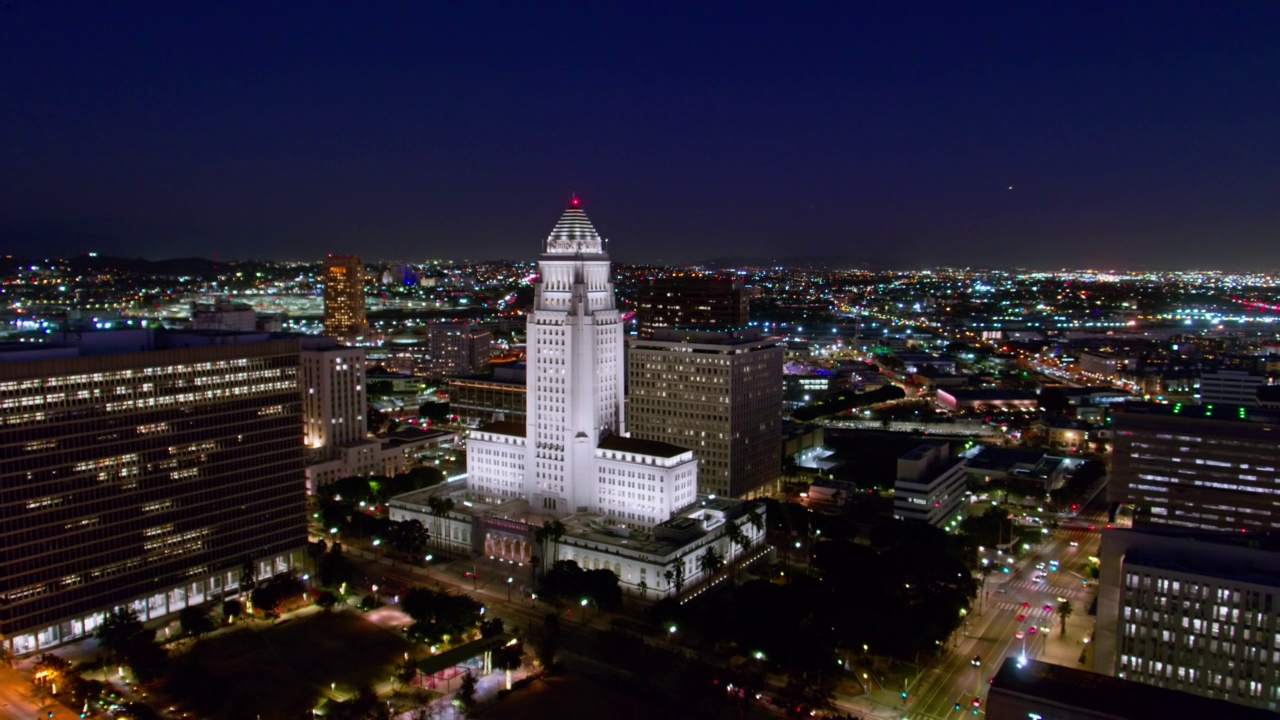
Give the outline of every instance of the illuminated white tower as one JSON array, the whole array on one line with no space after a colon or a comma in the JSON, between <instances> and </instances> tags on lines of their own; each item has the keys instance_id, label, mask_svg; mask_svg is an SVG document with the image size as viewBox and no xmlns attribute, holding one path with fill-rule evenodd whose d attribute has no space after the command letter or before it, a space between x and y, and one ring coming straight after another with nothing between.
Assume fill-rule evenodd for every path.
<instances>
[{"instance_id":1,"label":"illuminated white tower","mask_svg":"<svg viewBox=\"0 0 1280 720\"><path fill-rule=\"evenodd\" d=\"M610 263L600 237L574 198L548 237L539 262L539 277L535 285L534 306L527 323L527 384L528 396L525 495L533 507L559 513L583 511L596 505L596 448L604 437L624 434L623 405L623 326L615 302Z\"/></svg>"}]
</instances>

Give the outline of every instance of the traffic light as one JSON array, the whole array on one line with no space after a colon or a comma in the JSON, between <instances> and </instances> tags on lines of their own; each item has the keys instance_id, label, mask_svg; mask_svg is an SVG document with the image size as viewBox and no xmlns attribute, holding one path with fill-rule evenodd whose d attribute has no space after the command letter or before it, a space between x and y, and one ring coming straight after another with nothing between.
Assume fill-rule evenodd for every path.
<instances>
[{"instance_id":1,"label":"traffic light","mask_svg":"<svg viewBox=\"0 0 1280 720\"><path fill-rule=\"evenodd\" d=\"M901 698L905 700L908 696L907 692L905 690L900 693L901 694Z\"/></svg>"},{"instance_id":2,"label":"traffic light","mask_svg":"<svg viewBox=\"0 0 1280 720\"><path fill-rule=\"evenodd\" d=\"M961 703L957 701L954 705L954 709L956 710L960 710L961 708Z\"/></svg>"}]
</instances>

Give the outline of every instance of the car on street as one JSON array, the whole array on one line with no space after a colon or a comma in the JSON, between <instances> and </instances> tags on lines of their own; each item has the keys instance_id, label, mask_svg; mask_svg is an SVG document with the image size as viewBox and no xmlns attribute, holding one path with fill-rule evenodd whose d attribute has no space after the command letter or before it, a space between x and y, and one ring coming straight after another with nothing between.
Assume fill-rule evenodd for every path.
<instances>
[{"instance_id":1,"label":"car on street","mask_svg":"<svg viewBox=\"0 0 1280 720\"><path fill-rule=\"evenodd\" d=\"M1025 634L1023 630L1019 629L1015 634L1015 639L1020 639L1024 638Z\"/></svg>"},{"instance_id":2,"label":"car on street","mask_svg":"<svg viewBox=\"0 0 1280 720\"><path fill-rule=\"evenodd\" d=\"M1026 619L1026 615L1020 614L1016 616L1016 621L1020 623L1025 621Z\"/></svg>"},{"instance_id":3,"label":"car on street","mask_svg":"<svg viewBox=\"0 0 1280 720\"><path fill-rule=\"evenodd\" d=\"M971 659L971 664L975 666L981 666L982 660L980 656L976 655Z\"/></svg>"}]
</instances>

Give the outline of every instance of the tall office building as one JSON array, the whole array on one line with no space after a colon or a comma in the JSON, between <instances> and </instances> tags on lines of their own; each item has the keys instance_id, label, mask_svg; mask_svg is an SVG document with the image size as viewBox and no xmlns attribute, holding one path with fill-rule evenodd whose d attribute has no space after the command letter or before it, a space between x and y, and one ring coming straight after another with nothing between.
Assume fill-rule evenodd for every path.
<instances>
[{"instance_id":1,"label":"tall office building","mask_svg":"<svg viewBox=\"0 0 1280 720\"><path fill-rule=\"evenodd\" d=\"M1280 710L1280 545L1274 539L1236 533L1151 528L1104 531L1099 555L1101 569L1094 654L1094 669L1117 677L1269 710ZM1218 713L1212 717L1236 717L1230 713Z\"/></svg>"},{"instance_id":2,"label":"tall office building","mask_svg":"<svg viewBox=\"0 0 1280 720\"><path fill-rule=\"evenodd\" d=\"M731 330L746 327L748 323L748 299L742 279L692 275L652 279L640 286L636 304L637 332L642 337L648 337L657 331L673 329Z\"/></svg>"},{"instance_id":3,"label":"tall office building","mask_svg":"<svg viewBox=\"0 0 1280 720\"><path fill-rule=\"evenodd\" d=\"M254 562L259 579L301 565L306 536L298 340L270 340L267 334L221 335L124 330L67 334L46 345L0 346L0 637L9 651L19 655L91 635L108 610L130 607L147 621L236 592L243 563Z\"/></svg>"},{"instance_id":4,"label":"tall office building","mask_svg":"<svg viewBox=\"0 0 1280 720\"><path fill-rule=\"evenodd\" d=\"M367 403L365 349L339 346L328 338L307 338L301 356L301 377L303 397L304 444L310 449L323 449L364 440L367 434Z\"/></svg>"},{"instance_id":5,"label":"tall office building","mask_svg":"<svg viewBox=\"0 0 1280 720\"><path fill-rule=\"evenodd\" d=\"M750 497L775 485L780 476L783 347L775 337L762 337L756 330L729 332L695 332L657 331L652 338L630 340L628 359L628 426L636 438L667 442L692 449L698 460L699 492L732 497Z\"/></svg>"},{"instance_id":6,"label":"tall office building","mask_svg":"<svg viewBox=\"0 0 1280 720\"><path fill-rule=\"evenodd\" d=\"M439 323L430 326L428 340L431 363L431 377L455 377L485 373L488 369L491 344L491 334L488 328L477 324L457 323Z\"/></svg>"},{"instance_id":7,"label":"tall office building","mask_svg":"<svg viewBox=\"0 0 1280 720\"><path fill-rule=\"evenodd\" d=\"M674 512L694 502L696 490L696 463L690 450L661 442L648 442L625 437L623 407L623 328L602 240L576 201L566 210L544 244L534 296L534 308L527 321L527 411L525 423L496 422L472 433L468 449L468 486L484 496L498 499L524 497L532 507L553 514L595 511L626 525L651 526L669 519Z\"/></svg>"},{"instance_id":8,"label":"tall office building","mask_svg":"<svg viewBox=\"0 0 1280 720\"><path fill-rule=\"evenodd\" d=\"M1112 469L1106 492L1109 502L1137 505L1136 525L1158 525L1237 532L1275 532L1280 529L1280 506L1276 505L1280 486L1280 413L1238 406L1129 404L1116 406L1113 415Z\"/></svg>"},{"instance_id":9,"label":"tall office building","mask_svg":"<svg viewBox=\"0 0 1280 720\"><path fill-rule=\"evenodd\" d=\"M328 255L324 265L324 285L323 290L325 335L351 341L362 336L367 332L364 287L364 266L359 257L352 255Z\"/></svg>"}]
</instances>

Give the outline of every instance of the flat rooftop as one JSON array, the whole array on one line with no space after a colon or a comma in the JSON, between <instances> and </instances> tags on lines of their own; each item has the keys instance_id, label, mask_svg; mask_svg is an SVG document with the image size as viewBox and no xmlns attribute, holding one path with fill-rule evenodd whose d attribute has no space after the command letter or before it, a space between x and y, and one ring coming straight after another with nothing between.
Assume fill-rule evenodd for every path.
<instances>
[{"instance_id":1,"label":"flat rooftop","mask_svg":"<svg viewBox=\"0 0 1280 720\"><path fill-rule=\"evenodd\" d=\"M1165 404L1155 403L1128 403L1115 407L1118 414L1166 417L1183 417L1191 419L1205 419L1225 421L1262 422L1280 422L1280 411L1244 406L1218 403L1200 404L1202 405L1178 403Z\"/></svg>"},{"instance_id":2,"label":"flat rooftop","mask_svg":"<svg viewBox=\"0 0 1280 720\"><path fill-rule=\"evenodd\" d=\"M525 424L511 421L497 421L488 423L478 428L479 431L488 432L517 437L526 437L527 428Z\"/></svg>"},{"instance_id":3,"label":"flat rooftop","mask_svg":"<svg viewBox=\"0 0 1280 720\"><path fill-rule=\"evenodd\" d=\"M1062 707L1083 710L1094 713L1095 717L1140 720L1155 718L1230 718L1236 720L1275 719L1276 715L1269 711L1105 675L1088 671L1031 660L1019 669L1016 658L1006 658L993 680L988 701L988 713L998 706L998 694L1042 700ZM1055 716L1050 712L1045 712L1046 717Z\"/></svg>"},{"instance_id":4,"label":"flat rooftop","mask_svg":"<svg viewBox=\"0 0 1280 720\"><path fill-rule=\"evenodd\" d=\"M646 440L615 435L611 435L599 441L598 448L608 450L633 453L666 458L675 457L690 451L690 450L665 442Z\"/></svg>"}]
</instances>

